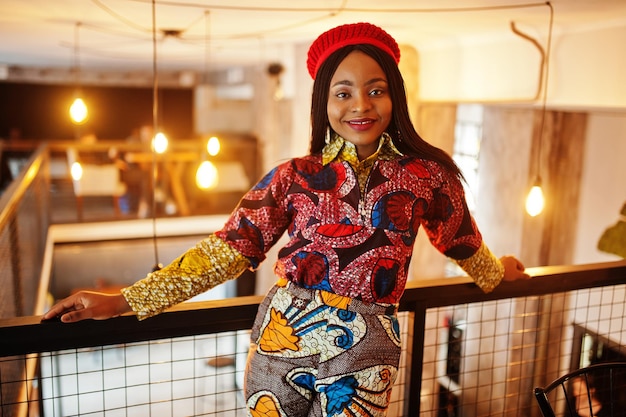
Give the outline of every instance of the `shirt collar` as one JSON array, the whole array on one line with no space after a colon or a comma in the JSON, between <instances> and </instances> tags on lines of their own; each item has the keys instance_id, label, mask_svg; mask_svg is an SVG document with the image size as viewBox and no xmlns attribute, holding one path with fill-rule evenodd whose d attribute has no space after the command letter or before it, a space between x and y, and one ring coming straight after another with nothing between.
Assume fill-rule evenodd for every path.
<instances>
[{"instance_id":1,"label":"shirt collar","mask_svg":"<svg viewBox=\"0 0 626 417\"><path fill-rule=\"evenodd\" d=\"M326 165L336 159L347 161L352 164L358 164L359 162L355 145L335 133L328 143L324 147L322 151L322 164ZM379 140L379 145L377 151L365 160L381 159L386 160L394 159L395 157L404 155L395 147L389 135L384 131Z\"/></svg>"}]
</instances>

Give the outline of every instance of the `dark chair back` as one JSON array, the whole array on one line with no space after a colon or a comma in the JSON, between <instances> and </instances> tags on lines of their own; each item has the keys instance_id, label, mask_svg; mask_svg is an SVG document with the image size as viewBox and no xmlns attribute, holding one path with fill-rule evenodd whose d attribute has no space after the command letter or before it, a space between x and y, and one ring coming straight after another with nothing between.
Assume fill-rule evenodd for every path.
<instances>
[{"instance_id":1,"label":"dark chair back","mask_svg":"<svg viewBox=\"0 0 626 417\"><path fill-rule=\"evenodd\" d=\"M626 417L626 362L609 362L600 363L576 370L560 377L544 388L539 387L534 389L534 394L544 417L555 417L557 412L561 415L575 417Z\"/></svg>"}]
</instances>

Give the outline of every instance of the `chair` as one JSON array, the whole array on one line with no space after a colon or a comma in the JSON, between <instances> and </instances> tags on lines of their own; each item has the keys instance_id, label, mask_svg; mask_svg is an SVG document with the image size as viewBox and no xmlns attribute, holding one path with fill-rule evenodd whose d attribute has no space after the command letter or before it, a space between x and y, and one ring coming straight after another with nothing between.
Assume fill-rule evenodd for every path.
<instances>
[{"instance_id":1,"label":"chair","mask_svg":"<svg viewBox=\"0 0 626 417\"><path fill-rule=\"evenodd\" d=\"M119 168L114 164L82 164L82 177L78 180L72 179L74 191L76 197L77 213L80 221L83 217L83 197L96 196L112 196L114 209L116 217L120 217L121 213L120 204L120 197L126 193L127 187L121 180L121 176ZM72 164L78 160L76 152L73 148L68 148L67 153L68 166L71 168Z\"/></svg>"},{"instance_id":2,"label":"chair","mask_svg":"<svg viewBox=\"0 0 626 417\"><path fill-rule=\"evenodd\" d=\"M573 371L556 379L544 388L539 387L534 389L534 394L544 417L555 417L557 412L562 416L585 417L626 416L626 362L607 362L592 365Z\"/></svg>"}]
</instances>

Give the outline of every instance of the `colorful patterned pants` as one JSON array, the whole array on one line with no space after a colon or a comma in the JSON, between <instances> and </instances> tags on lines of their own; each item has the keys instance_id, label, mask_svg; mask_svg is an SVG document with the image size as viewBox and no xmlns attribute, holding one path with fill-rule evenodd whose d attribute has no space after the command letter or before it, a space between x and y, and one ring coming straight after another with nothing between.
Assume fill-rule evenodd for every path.
<instances>
[{"instance_id":1,"label":"colorful patterned pants","mask_svg":"<svg viewBox=\"0 0 626 417\"><path fill-rule=\"evenodd\" d=\"M324 291L304 289L280 280L270 291L260 307L252 330L250 351L245 378L245 393L249 415L254 417L263 416L292 417L303 416L385 416L389 404L391 389L397 375L401 349L398 324L394 306L365 303Z\"/></svg>"}]
</instances>

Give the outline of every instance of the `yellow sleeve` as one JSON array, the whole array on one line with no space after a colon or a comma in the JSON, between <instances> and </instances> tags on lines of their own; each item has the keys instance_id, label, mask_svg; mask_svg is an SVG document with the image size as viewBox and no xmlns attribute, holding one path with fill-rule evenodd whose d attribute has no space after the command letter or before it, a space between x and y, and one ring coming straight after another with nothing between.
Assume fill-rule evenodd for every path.
<instances>
[{"instance_id":1,"label":"yellow sleeve","mask_svg":"<svg viewBox=\"0 0 626 417\"><path fill-rule=\"evenodd\" d=\"M504 267L500 260L494 255L483 241L480 247L470 258L459 260L455 260L457 263L475 282L485 293L491 292L502 280L504 276Z\"/></svg>"},{"instance_id":2,"label":"yellow sleeve","mask_svg":"<svg viewBox=\"0 0 626 417\"><path fill-rule=\"evenodd\" d=\"M145 278L122 290L123 295L130 306L140 320L153 316L172 306L210 289L228 280L236 278L250 266L249 260L215 235L210 235L162 269L151 273Z\"/></svg>"}]
</instances>

